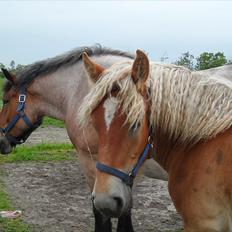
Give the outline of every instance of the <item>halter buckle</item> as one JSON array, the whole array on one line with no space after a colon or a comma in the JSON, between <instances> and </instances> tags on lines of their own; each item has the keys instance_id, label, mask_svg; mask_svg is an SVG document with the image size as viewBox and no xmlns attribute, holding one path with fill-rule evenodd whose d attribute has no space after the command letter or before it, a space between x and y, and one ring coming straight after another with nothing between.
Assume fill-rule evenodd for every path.
<instances>
[{"instance_id":1,"label":"halter buckle","mask_svg":"<svg viewBox=\"0 0 232 232\"><path fill-rule=\"evenodd\" d=\"M18 100L19 102L24 103L26 99L26 95L24 94L20 94Z\"/></svg>"},{"instance_id":2,"label":"halter buckle","mask_svg":"<svg viewBox=\"0 0 232 232\"><path fill-rule=\"evenodd\" d=\"M3 136L5 136L6 130L5 128L0 128L0 134L1 132Z\"/></svg>"},{"instance_id":3,"label":"halter buckle","mask_svg":"<svg viewBox=\"0 0 232 232\"><path fill-rule=\"evenodd\" d=\"M133 186L134 179L135 177L131 171L128 175L129 178L128 179L126 183L125 181L126 185L127 185L131 187Z\"/></svg>"}]
</instances>

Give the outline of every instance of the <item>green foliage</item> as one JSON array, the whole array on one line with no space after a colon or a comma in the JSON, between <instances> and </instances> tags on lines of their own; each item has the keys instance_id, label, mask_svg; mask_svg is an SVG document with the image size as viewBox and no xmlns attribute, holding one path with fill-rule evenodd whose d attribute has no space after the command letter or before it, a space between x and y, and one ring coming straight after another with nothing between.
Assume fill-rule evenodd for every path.
<instances>
[{"instance_id":1,"label":"green foliage","mask_svg":"<svg viewBox=\"0 0 232 232\"><path fill-rule=\"evenodd\" d=\"M15 68L15 61L13 60L10 62L10 66L11 70L14 70Z\"/></svg>"},{"instance_id":2,"label":"green foliage","mask_svg":"<svg viewBox=\"0 0 232 232\"><path fill-rule=\"evenodd\" d=\"M175 64L180 66L184 66L190 69L191 70L195 69L194 68L194 56L188 52L184 53L182 53L182 55L175 63Z\"/></svg>"},{"instance_id":3,"label":"green foliage","mask_svg":"<svg viewBox=\"0 0 232 232\"><path fill-rule=\"evenodd\" d=\"M220 52L214 53L204 52L201 54L196 58L194 58L194 56L188 52L184 53L183 53L181 57L174 63L177 65L184 66L190 69L191 70L203 70L213 68L224 65L229 62L226 58L224 54L225 53Z\"/></svg>"},{"instance_id":4,"label":"green foliage","mask_svg":"<svg viewBox=\"0 0 232 232\"><path fill-rule=\"evenodd\" d=\"M216 54L212 53L205 52L201 54L200 55L200 56L196 58L197 61L196 66L196 70L203 70L213 68L220 66L221 66L227 63L227 60L224 54L225 53L220 52L214 53Z\"/></svg>"},{"instance_id":5,"label":"green foliage","mask_svg":"<svg viewBox=\"0 0 232 232\"><path fill-rule=\"evenodd\" d=\"M0 69L3 68L5 68L5 65L1 63L0 64ZM1 69L0 71L1 73Z\"/></svg>"},{"instance_id":6,"label":"green foliage","mask_svg":"<svg viewBox=\"0 0 232 232\"><path fill-rule=\"evenodd\" d=\"M6 66L2 63L0 63L0 76L2 76L1 68L3 68L7 69L12 73L14 74L17 73L17 72L22 70L25 66L26 65L18 64L16 65L15 61L13 59L10 63L10 66L8 67Z\"/></svg>"},{"instance_id":7,"label":"green foliage","mask_svg":"<svg viewBox=\"0 0 232 232\"><path fill-rule=\"evenodd\" d=\"M16 72L23 70L23 68L26 66L24 65L18 64L15 69Z\"/></svg>"},{"instance_id":8,"label":"green foliage","mask_svg":"<svg viewBox=\"0 0 232 232\"><path fill-rule=\"evenodd\" d=\"M12 153L13 154L5 155L0 155L0 163L10 163L14 162L33 161L54 161L71 160L75 160L76 158L76 151L73 146L73 145L66 143L57 144L53 143L49 143L51 144L40 144L31 146L25 145L18 146Z\"/></svg>"}]
</instances>

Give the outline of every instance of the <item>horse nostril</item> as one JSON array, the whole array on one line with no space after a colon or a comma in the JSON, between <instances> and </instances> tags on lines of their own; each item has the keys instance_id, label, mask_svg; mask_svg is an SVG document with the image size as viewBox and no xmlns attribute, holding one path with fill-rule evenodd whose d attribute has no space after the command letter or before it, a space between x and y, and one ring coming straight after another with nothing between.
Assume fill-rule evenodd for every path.
<instances>
[{"instance_id":1,"label":"horse nostril","mask_svg":"<svg viewBox=\"0 0 232 232\"><path fill-rule=\"evenodd\" d=\"M123 206L123 202L122 198L118 197L113 197L113 198L116 203L118 209L121 210Z\"/></svg>"}]
</instances>

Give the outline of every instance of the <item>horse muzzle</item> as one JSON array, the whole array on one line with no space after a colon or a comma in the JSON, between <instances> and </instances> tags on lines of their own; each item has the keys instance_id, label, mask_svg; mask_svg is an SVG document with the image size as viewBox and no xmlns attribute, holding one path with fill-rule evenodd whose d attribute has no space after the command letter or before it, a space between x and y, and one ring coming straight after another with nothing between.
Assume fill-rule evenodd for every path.
<instances>
[{"instance_id":1,"label":"horse muzzle","mask_svg":"<svg viewBox=\"0 0 232 232\"><path fill-rule=\"evenodd\" d=\"M11 153L13 148L12 147L10 143L6 137L4 136L0 136L0 153L3 154L7 154Z\"/></svg>"},{"instance_id":2,"label":"horse muzzle","mask_svg":"<svg viewBox=\"0 0 232 232\"><path fill-rule=\"evenodd\" d=\"M99 211L106 217L118 218L126 214L131 210L132 204L132 199L131 188L119 179L115 177L110 177L111 181L113 178L113 183L110 184L111 187L109 192L103 192L95 191L96 189L95 187L94 190L92 194L92 198L94 205L98 211Z\"/></svg>"}]
</instances>

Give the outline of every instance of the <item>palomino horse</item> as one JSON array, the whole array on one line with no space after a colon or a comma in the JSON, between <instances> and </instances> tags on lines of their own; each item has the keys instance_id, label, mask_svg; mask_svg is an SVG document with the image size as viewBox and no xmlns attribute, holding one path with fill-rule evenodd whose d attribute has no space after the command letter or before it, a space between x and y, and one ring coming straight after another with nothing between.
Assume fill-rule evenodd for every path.
<instances>
[{"instance_id":1,"label":"palomino horse","mask_svg":"<svg viewBox=\"0 0 232 232\"><path fill-rule=\"evenodd\" d=\"M227 80L216 77L191 72L185 68L172 65L160 65L153 63L149 64L149 60L145 54L138 50L136 59L133 63L129 61L113 65L110 69L95 69L100 66L89 59L87 55L83 55L85 65L92 82L98 80L85 99L85 103L80 107L79 118L82 126L90 121L99 135L98 161L94 189L92 194L95 207L104 214L120 217L131 208L131 186L140 166L147 155L153 154L154 159L169 173L169 192L176 208L183 218L185 232L213 232L232 231L232 124L232 83Z\"/></svg>"},{"instance_id":2,"label":"palomino horse","mask_svg":"<svg viewBox=\"0 0 232 232\"><path fill-rule=\"evenodd\" d=\"M97 149L97 137L93 128L90 125L83 130L78 127L76 121L77 115L77 111L84 97L89 92L89 86L88 82L81 58L81 54L85 51L97 62L104 67L108 67L116 62L132 60L133 56L128 53L95 46L96 47L82 47L51 59L38 62L28 66L15 77L11 75L4 69L4 73L8 80L4 87L3 106L0 116L0 125L3 136L0 137L0 149L1 153L10 153L13 146L23 143L33 130L34 130L40 125L43 116L49 116L64 121L70 138L72 142L78 151L79 159L85 172L90 189L93 189L95 173L95 164ZM111 223L109 217L104 217L94 209L95 221L95 231L104 232L111 232ZM117 231L133 231L130 214L119 219Z\"/></svg>"}]
</instances>

